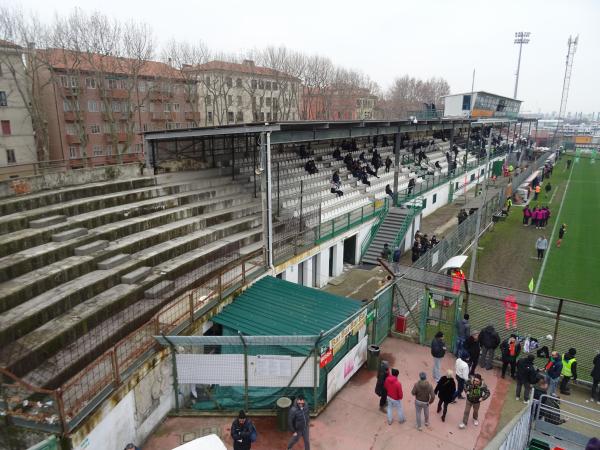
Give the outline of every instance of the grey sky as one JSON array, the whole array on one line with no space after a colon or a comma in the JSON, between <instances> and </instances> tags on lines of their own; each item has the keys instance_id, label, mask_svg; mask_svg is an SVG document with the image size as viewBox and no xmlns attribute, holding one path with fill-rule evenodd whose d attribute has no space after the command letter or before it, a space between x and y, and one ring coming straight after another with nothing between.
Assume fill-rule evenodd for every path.
<instances>
[{"instance_id":1,"label":"grey sky","mask_svg":"<svg viewBox=\"0 0 600 450\"><path fill-rule=\"evenodd\" d=\"M26 9L35 10L44 18L50 18L54 12L65 13L77 6L88 11L97 10L122 19L134 18L149 23L161 42L173 38L192 41L202 39L214 50L234 52L254 47L278 45L330 57L335 63L363 71L386 89L395 77L406 73L418 77L440 76L447 79L453 92L470 91L472 71L476 69L475 88L509 96L513 93L518 50L513 40L515 30L532 32L530 44L524 47L518 97L525 101L524 110L535 112L539 110L550 112L559 108L568 36L579 34L580 42L576 55L567 111L600 112L600 0L506 0L499 2L476 0L420 0L406 1L308 0L297 2L282 0L239 0L166 2L130 0L17 0ZM16 0L0 0L14 4Z\"/></svg>"}]
</instances>

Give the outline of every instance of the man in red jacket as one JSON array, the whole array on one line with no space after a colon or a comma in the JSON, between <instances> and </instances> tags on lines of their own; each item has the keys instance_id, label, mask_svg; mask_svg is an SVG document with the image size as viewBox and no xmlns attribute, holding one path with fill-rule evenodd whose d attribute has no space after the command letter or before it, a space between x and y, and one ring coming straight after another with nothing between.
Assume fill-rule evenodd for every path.
<instances>
[{"instance_id":1,"label":"man in red jacket","mask_svg":"<svg viewBox=\"0 0 600 450\"><path fill-rule=\"evenodd\" d=\"M391 374L387 377L384 383L384 387L387 393L387 420L389 425L391 425L393 420L393 416L392 412L394 407L397 408L398 420L400 423L404 423L406 419L404 415L402 403L403 393L401 384L398 379L399 371L395 368L391 370Z\"/></svg>"}]
</instances>

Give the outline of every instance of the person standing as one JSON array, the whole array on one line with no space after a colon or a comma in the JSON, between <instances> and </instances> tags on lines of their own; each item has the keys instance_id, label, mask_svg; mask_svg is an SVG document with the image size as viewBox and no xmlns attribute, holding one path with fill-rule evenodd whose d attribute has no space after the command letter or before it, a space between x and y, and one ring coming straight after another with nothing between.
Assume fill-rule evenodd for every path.
<instances>
[{"instance_id":1,"label":"person standing","mask_svg":"<svg viewBox=\"0 0 600 450\"><path fill-rule=\"evenodd\" d=\"M459 425L459 429L464 429L468 423L468 421L471 409L473 409L473 423L475 426L479 426L478 418L478 414L481 403L489 398L490 394L489 390L483 381L481 375L475 374L470 381L466 382L465 392L466 390L466 403L462 421Z\"/></svg>"},{"instance_id":2,"label":"person standing","mask_svg":"<svg viewBox=\"0 0 600 450\"><path fill-rule=\"evenodd\" d=\"M448 404L454 400L456 389L456 384L454 380L452 370L448 370L445 376L442 376L438 382L434 390L434 394L437 394L439 399L437 407L437 413L443 412L441 418L444 423L446 418Z\"/></svg>"},{"instance_id":3,"label":"person standing","mask_svg":"<svg viewBox=\"0 0 600 450\"><path fill-rule=\"evenodd\" d=\"M561 373L563 377L560 386L560 393L566 395L570 395L570 391L568 387L570 379L577 380L577 363L575 358L576 352L576 348L570 348L567 353L564 354L562 360L562 371Z\"/></svg>"},{"instance_id":4,"label":"person standing","mask_svg":"<svg viewBox=\"0 0 600 450\"><path fill-rule=\"evenodd\" d=\"M287 448L289 450L302 438L304 443L305 450L310 450L309 433L309 425L310 417L309 408L303 396L299 395L296 399L294 405L290 409L288 417L288 424L290 429L293 433L288 443Z\"/></svg>"},{"instance_id":5,"label":"person standing","mask_svg":"<svg viewBox=\"0 0 600 450\"><path fill-rule=\"evenodd\" d=\"M431 354L433 358L433 369L432 374L434 379L437 384L440 378L441 363L445 354L446 348L445 343L443 339L444 335L442 331L438 331L432 341L431 346Z\"/></svg>"},{"instance_id":6,"label":"person standing","mask_svg":"<svg viewBox=\"0 0 600 450\"><path fill-rule=\"evenodd\" d=\"M413 387L411 392L414 397L415 395L415 404L417 428L420 432L422 430L421 423L421 411L423 411L424 419L424 423L427 428L429 425L429 405L435 400L435 396L433 387L426 379L426 372L420 372L419 376L419 380Z\"/></svg>"},{"instance_id":7,"label":"person standing","mask_svg":"<svg viewBox=\"0 0 600 450\"><path fill-rule=\"evenodd\" d=\"M537 373L534 364L535 356L530 354L520 359L517 364L516 391L516 401L520 400L521 389L524 387L524 402L528 403L531 389L531 385L537 383Z\"/></svg>"},{"instance_id":8,"label":"person standing","mask_svg":"<svg viewBox=\"0 0 600 450\"><path fill-rule=\"evenodd\" d=\"M505 378L506 371L509 365L510 367L510 374L511 378L515 379L515 373L516 361L521 351L521 345L517 342L516 335L511 334L509 338L503 341L500 346L502 358L502 372L501 377Z\"/></svg>"},{"instance_id":9,"label":"person standing","mask_svg":"<svg viewBox=\"0 0 600 450\"><path fill-rule=\"evenodd\" d=\"M379 404L380 411L385 412L387 403L387 393L384 386L385 381L389 374L389 366L387 361L382 361L378 372L376 385L375 389L375 393L380 397Z\"/></svg>"},{"instance_id":10,"label":"person standing","mask_svg":"<svg viewBox=\"0 0 600 450\"><path fill-rule=\"evenodd\" d=\"M469 321L470 317L468 313L465 313L462 319L457 322L457 336L456 349L455 354L459 356L461 352L464 348L467 338L471 335L471 327Z\"/></svg>"},{"instance_id":11,"label":"person standing","mask_svg":"<svg viewBox=\"0 0 600 450\"><path fill-rule=\"evenodd\" d=\"M403 396L402 386L398 378L399 373L398 369L393 368L390 375L385 379L384 388L387 394L387 419L388 425L391 425L393 420L393 408L397 408L398 420L400 424L404 423L405 419L402 402Z\"/></svg>"},{"instance_id":12,"label":"person standing","mask_svg":"<svg viewBox=\"0 0 600 450\"><path fill-rule=\"evenodd\" d=\"M466 359L468 355L466 351L463 350L459 355L455 363L455 370L457 385L456 391L454 394L453 400L457 398L461 399L465 398L462 395L466 383L469 379L469 367L465 359Z\"/></svg>"},{"instance_id":13,"label":"person standing","mask_svg":"<svg viewBox=\"0 0 600 450\"><path fill-rule=\"evenodd\" d=\"M392 254L392 252L389 246L389 244L385 243L380 255L383 260L388 261L389 261L390 258Z\"/></svg>"},{"instance_id":14,"label":"person standing","mask_svg":"<svg viewBox=\"0 0 600 450\"><path fill-rule=\"evenodd\" d=\"M481 367L487 370L491 370L495 351L498 347L500 343L500 338L494 327L491 324L487 326L480 332L479 339L481 343L482 355L480 363Z\"/></svg>"},{"instance_id":15,"label":"person standing","mask_svg":"<svg viewBox=\"0 0 600 450\"><path fill-rule=\"evenodd\" d=\"M562 370L562 359L560 355L557 351L553 351L550 356L549 361L545 366L546 376L549 385L548 390L548 395L555 395L558 384L559 383Z\"/></svg>"},{"instance_id":16,"label":"person standing","mask_svg":"<svg viewBox=\"0 0 600 450\"><path fill-rule=\"evenodd\" d=\"M593 358L593 368L591 372L592 380L593 381L591 395L589 402L593 402L595 399L598 404L600 404L600 390L598 389L600 382L600 352Z\"/></svg>"},{"instance_id":17,"label":"person standing","mask_svg":"<svg viewBox=\"0 0 600 450\"><path fill-rule=\"evenodd\" d=\"M528 226L530 217L531 217L531 210L530 210L528 205L526 205L523 211L523 224L524 226Z\"/></svg>"},{"instance_id":18,"label":"person standing","mask_svg":"<svg viewBox=\"0 0 600 450\"><path fill-rule=\"evenodd\" d=\"M508 331L512 328L517 329L517 313L519 305L516 301L516 296L510 294L505 297L504 301L505 315L505 326Z\"/></svg>"},{"instance_id":19,"label":"person standing","mask_svg":"<svg viewBox=\"0 0 600 450\"><path fill-rule=\"evenodd\" d=\"M468 362L470 369L469 374L474 375L476 368L478 364L481 351L481 347L479 339L479 332L474 332L467 340L465 343L465 349L468 353ZM468 380L468 376L465 380Z\"/></svg>"},{"instance_id":20,"label":"person standing","mask_svg":"<svg viewBox=\"0 0 600 450\"><path fill-rule=\"evenodd\" d=\"M233 450L251 450L252 436L255 432L253 423L247 418L246 413L242 410L240 410L237 418L233 422L231 426L231 435L233 442Z\"/></svg>"},{"instance_id":21,"label":"person standing","mask_svg":"<svg viewBox=\"0 0 600 450\"><path fill-rule=\"evenodd\" d=\"M531 213L531 225L538 229L538 211L539 211L537 207L534 207L534 208Z\"/></svg>"},{"instance_id":22,"label":"person standing","mask_svg":"<svg viewBox=\"0 0 600 450\"><path fill-rule=\"evenodd\" d=\"M566 231L567 226L563 223L559 229L558 238L556 245L559 249L560 248L562 241L563 238Z\"/></svg>"},{"instance_id":23,"label":"person standing","mask_svg":"<svg viewBox=\"0 0 600 450\"><path fill-rule=\"evenodd\" d=\"M537 254L537 258L538 260L542 260L544 256L544 254L548 246L548 242L546 238L542 235L537 239L536 244Z\"/></svg>"}]
</instances>

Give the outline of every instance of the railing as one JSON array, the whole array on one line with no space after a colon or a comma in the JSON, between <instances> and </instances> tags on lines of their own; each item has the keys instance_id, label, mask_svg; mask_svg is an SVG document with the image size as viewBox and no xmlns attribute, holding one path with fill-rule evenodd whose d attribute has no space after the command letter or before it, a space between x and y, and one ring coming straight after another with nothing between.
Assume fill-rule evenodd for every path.
<instances>
[{"instance_id":1,"label":"railing","mask_svg":"<svg viewBox=\"0 0 600 450\"><path fill-rule=\"evenodd\" d=\"M375 222L369 231L369 233L362 243L360 252L361 260L370 246L378 231L381 225L387 216L389 209L389 203L386 197L384 208L380 210L378 214Z\"/></svg>"},{"instance_id":2,"label":"railing","mask_svg":"<svg viewBox=\"0 0 600 450\"><path fill-rule=\"evenodd\" d=\"M503 429L499 431L493 439L486 445L485 450L523 450L526 448L529 437L532 414L531 407L533 403L523 408L520 413L514 416L508 424Z\"/></svg>"},{"instance_id":3,"label":"railing","mask_svg":"<svg viewBox=\"0 0 600 450\"><path fill-rule=\"evenodd\" d=\"M393 248L398 247L404 238L407 231L415 217L423 210L422 206L413 206L409 208L410 212L404 219L399 229L393 244Z\"/></svg>"},{"instance_id":4,"label":"railing","mask_svg":"<svg viewBox=\"0 0 600 450\"><path fill-rule=\"evenodd\" d=\"M388 208L388 203L387 199L376 200L368 205L363 206L352 211L319 224L315 232L315 244L319 244L335 237L360 224L372 219L378 215L383 209Z\"/></svg>"},{"instance_id":5,"label":"railing","mask_svg":"<svg viewBox=\"0 0 600 450\"><path fill-rule=\"evenodd\" d=\"M204 283L177 296L155 314L150 320L117 343L84 369L57 389L53 390L41 389L26 383L0 367L0 375L4 375L4 380L0 386L4 398L8 398L9 402L0 400L0 415L6 415L19 422L27 423L31 426L48 429L52 426L53 431L68 431L74 428L83 417L123 383L126 378L150 356L158 349L153 336L160 334L174 334L179 332L211 308L232 291L246 284L249 279L255 277L264 265L264 258L259 250L220 268L217 274Z\"/></svg>"},{"instance_id":6,"label":"railing","mask_svg":"<svg viewBox=\"0 0 600 450\"><path fill-rule=\"evenodd\" d=\"M433 110L429 109L430 110L408 111L406 113L407 117L415 117L421 120L428 120L441 119L443 116L443 111L438 109Z\"/></svg>"}]
</instances>

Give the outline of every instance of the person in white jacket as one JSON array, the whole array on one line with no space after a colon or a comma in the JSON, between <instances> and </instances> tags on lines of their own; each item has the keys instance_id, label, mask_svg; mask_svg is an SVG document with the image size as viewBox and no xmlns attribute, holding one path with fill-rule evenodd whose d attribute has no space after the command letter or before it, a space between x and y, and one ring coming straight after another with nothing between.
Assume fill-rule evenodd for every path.
<instances>
[{"instance_id":1,"label":"person in white jacket","mask_svg":"<svg viewBox=\"0 0 600 450\"><path fill-rule=\"evenodd\" d=\"M469 367L466 361L468 355L465 351L461 351L456 361L455 366L455 371L457 383L457 389L454 398L463 399L462 393L464 389L465 384L469 379Z\"/></svg>"}]
</instances>

